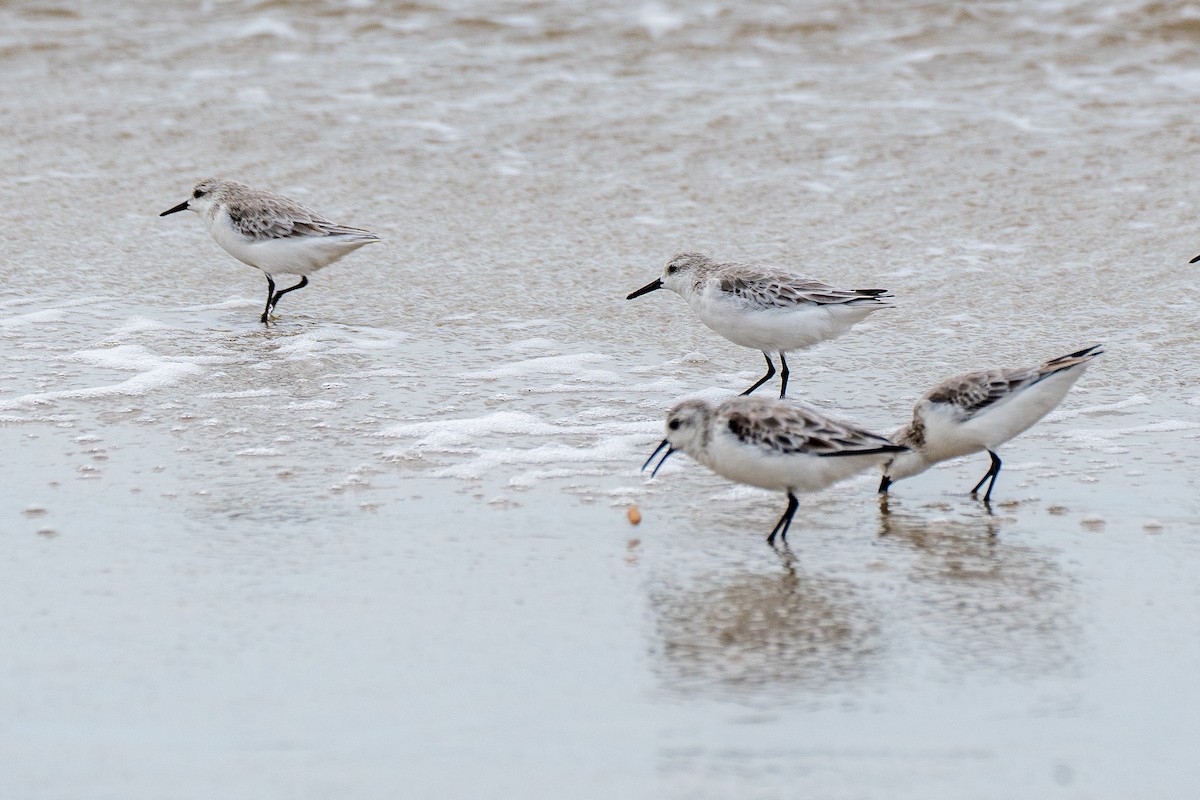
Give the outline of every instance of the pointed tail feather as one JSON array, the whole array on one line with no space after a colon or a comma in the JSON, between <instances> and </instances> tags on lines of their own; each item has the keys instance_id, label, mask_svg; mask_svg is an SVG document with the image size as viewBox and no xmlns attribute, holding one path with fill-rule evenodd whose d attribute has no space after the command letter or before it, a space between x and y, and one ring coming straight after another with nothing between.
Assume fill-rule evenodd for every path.
<instances>
[{"instance_id":1,"label":"pointed tail feather","mask_svg":"<svg viewBox=\"0 0 1200 800\"><path fill-rule=\"evenodd\" d=\"M1101 344L1096 344L1072 353L1047 361L1044 366L1053 365L1066 360L1081 359L1088 359L1103 353Z\"/></svg>"},{"instance_id":2,"label":"pointed tail feather","mask_svg":"<svg viewBox=\"0 0 1200 800\"><path fill-rule=\"evenodd\" d=\"M892 307L891 301L895 297L886 289L854 289L853 292L856 296L846 301L847 305L854 304L869 303L876 305L887 307Z\"/></svg>"},{"instance_id":3,"label":"pointed tail feather","mask_svg":"<svg viewBox=\"0 0 1200 800\"><path fill-rule=\"evenodd\" d=\"M1103 354L1102 345L1097 344L1064 356L1047 361L1039 369L1038 381L1064 370L1085 364L1097 356Z\"/></svg>"}]
</instances>

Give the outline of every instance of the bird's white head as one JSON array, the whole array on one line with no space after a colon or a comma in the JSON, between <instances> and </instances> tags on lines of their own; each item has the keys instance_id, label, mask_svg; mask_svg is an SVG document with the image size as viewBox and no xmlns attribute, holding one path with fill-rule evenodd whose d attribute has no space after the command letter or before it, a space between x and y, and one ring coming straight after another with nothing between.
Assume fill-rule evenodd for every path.
<instances>
[{"instance_id":1,"label":"bird's white head","mask_svg":"<svg viewBox=\"0 0 1200 800\"><path fill-rule=\"evenodd\" d=\"M665 288L685 296L695 286L697 274L714 263L707 254L696 252L680 252L671 257L664 266L662 276L649 284L628 295L627 299L632 299L652 291Z\"/></svg>"},{"instance_id":2,"label":"bird's white head","mask_svg":"<svg viewBox=\"0 0 1200 800\"><path fill-rule=\"evenodd\" d=\"M706 254L698 252L680 252L671 257L664 266L662 280L663 287L678 292L695 284L696 275L713 264L712 259Z\"/></svg>"},{"instance_id":3,"label":"bird's white head","mask_svg":"<svg viewBox=\"0 0 1200 800\"><path fill-rule=\"evenodd\" d=\"M714 409L707 402L700 400L687 400L676 405L668 412L665 425L666 429L666 436L642 466L644 471L665 448L665 453L652 471L652 478L674 452L683 451L696 460L705 463L707 443L709 436L708 430Z\"/></svg>"},{"instance_id":4,"label":"bird's white head","mask_svg":"<svg viewBox=\"0 0 1200 800\"><path fill-rule=\"evenodd\" d=\"M709 428L714 408L704 400L687 400L677 404L668 412L665 424L667 441L673 449L681 450L695 458L705 451L709 436Z\"/></svg>"},{"instance_id":5,"label":"bird's white head","mask_svg":"<svg viewBox=\"0 0 1200 800\"><path fill-rule=\"evenodd\" d=\"M206 218L210 208L220 200L221 191L226 182L216 178L207 178L197 183L193 190L191 198L170 209L161 213L160 217L186 210L191 210Z\"/></svg>"}]
</instances>

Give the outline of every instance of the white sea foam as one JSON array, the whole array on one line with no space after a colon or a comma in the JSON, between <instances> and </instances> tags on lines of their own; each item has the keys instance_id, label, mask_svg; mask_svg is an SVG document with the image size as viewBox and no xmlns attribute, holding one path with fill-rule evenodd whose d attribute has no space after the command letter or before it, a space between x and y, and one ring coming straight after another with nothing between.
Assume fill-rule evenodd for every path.
<instances>
[{"instance_id":1,"label":"white sea foam","mask_svg":"<svg viewBox=\"0 0 1200 800\"><path fill-rule=\"evenodd\" d=\"M511 473L514 466L576 464L587 465L580 469L570 469L568 474L576 476L592 470L600 463L628 463L632 469L640 464L639 453L660 432L661 424L658 420L629 420L627 412L618 414L595 408L588 408L570 417L548 420L527 412L501 411L478 417L443 419L394 425L379 434L384 437L417 439L411 445L385 453L384 459L396 462L425 461L435 468L434 475L474 480ZM527 487L540 476L548 478L545 470L524 471L508 479ZM528 441L531 447L513 447L513 441Z\"/></svg>"},{"instance_id":2,"label":"white sea foam","mask_svg":"<svg viewBox=\"0 0 1200 800\"><path fill-rule=\"evenodd\" d=\"M277 393L276 390L269 388L257 388L244 390L206 393L199 395L200 398L217 400L228 399L245 399L272 396Z\"/></svg>"},{"instance_id":3,"label":"white sea foam","mask_svg":"<svg viewBox=\"0 0 1200 800\"><path fill-rule=\"evenodd\" d=\"M149 349L138 345L123 345L114 348L76 352L71 358L102 368L120 370L137 370L137 374L117 384L83 388L29 393L0 403L0 409L13 409L46 404L62 400L120 396L139 396L202 373L203 367L185 360L173 360Z\"/></svg>"},{"instance_id":4,"label":"white sea foam","mask_svg":"<svg viewBox=\"0 0 1200 800\"><path fill-rule=\"evenodd\" d=\"M337 328L320 328L300 332L281 341L278 347L278 353L292 360L304 360L318 357L327 358L368 353L395 348L402 342L409 338L407 334L397 331L373 329L351 331Z\"/></svg>"},{"instance_id":5,"label":"white sea foam","mask_svg":"<svg viewBox=\"0 0 1200 800\"><path fill-rule=\"evenodd\" d=\"M262 16L241 24L234 33L234 38L243 39L257 37L266 37L290 40L298 39L299 35L293 26L287 22L276 17Z\"/></svg>"},{"instance_id":6,"label":"white sea foam","mask_svg":"<svg viewBox=\"0 0 1200 800\"><path fill-rule=\"evenodd\" d=\"M525 412L502 411L475 418L444 420L435 420L398 424L384 431L381 435L391 437L426 437L444 435L467 437L495 434L508 434L521 433L536 435L554 432L556 428Z\"/></svg>"},{"instance_id":7,"label":"white sea foam","mask_svg":"<svg viewBox=\"0 0 1200 800\"><path fill-rule=\"evenodd\" d=\"M0 414L0 425L14 425L34 423L40 423L51 424L57 427L72 427L78 419L77 415L59 414L45 414L11 415ZM6 408L4 404L0 402L0 408Z\"/></svg>"},{"instance_id":8,"label":"white sea foam","mask_svg":"<svg viewBox=\"0 0 1200 800\"><path fill-rule=\"evenodd\" d=\"M529 351L533 350L552 351L558 351L561 347L561 343L545 338L535 337L510 343L506 346L510 349L518 351Z\"/></svg>"},{"instance_id":9,"label":"white sea foam","mask_svg":"<svg viewBox=\"0 0 1200 800\"><path fill-rule=\"evenodd\" d=\"M633 471L638 467L630 455L645 443L645 437L640 435L625 436L609 436L589 446L579 446L556 442L529 448L504 448L482 451L475 458L445 467L434 472L435 476L474 480L496 475L499 469L520 465L542 465L576 463L590 465L582 472L591 472L591 465L599 463L628 463ZM517 475L518 483L531 480Z\"/></svg>"},{"instance_id":10,"label":"white sea foam","mask_svg":"<svg viewBox=\"0 0 1200 800\"><path fill-rule=\"evenodd\" d=\"M590 370L571 375L566 382L550 384L543 386L533 386L522 391L529 394L574 394L585 390L594 395L602 393L624 394L632 391L641 394L653 394L664 386L672 385L682 387L682 383L671 379L662 379L641 384L631 385L618 374L602 370Z\"/></svg>"},{"instance_id":11,"label":"white sea foam","mask_svg":"<svg viewBox=\"0 0 1200 800\"><path fill-rule=\"evenodd\" d=\"M576 479L582 477L590 477L597 478L610 474L606 468L590 468L584 469L576 468L560 467L525 471L511 477L508 482L507 487L518 490L529 490L547 481Z\"/></svg>"},{"instance_id":12,"label":"white sea foam","mask_svg":"<svg viewBox=\"0 0 1200 800\"><path fill-rule=\"evenodd\" d=\"M685 23L683 16L668 9L660 3L655 2L644 5L636 14L636 23L653 39L657 40L668 34L681 29Z\"/></svg>"},{"instance_id":13,"label":"white sea foam","mask_svg":"<svg viewBox=\"0 0 1200 800\"><path fill-rule=\"evenodd\" d=\"M0 318L0 327L9 328L51 322L58 322L64 320L66 315L62 309L53 308L28 313L11 317Z\"/></svg>"},{"instance_id":14,"label":"white sea foam","mask_svg":"<svg viewBox=\"0 0 1200 800\"><path fill-rule=\"evenodd\" d=\"M1094 405L1075 409L1059 409L1046 416L1045 420L1049 422L1057 422L1075 418L1081 416L1099 415L1150 404L1151 400L1147 396L1138 394L1122 400L1111 403Z\"/></svg>"},{"instance_id":15,"label":"white sea foam","mask_svg":"<svg viewBox=\"0 0 1200 800\"><path fill-rule=\"evenodd\" d=\"M130 318L120 325L110 330L110 336L117 338L125 337L137 333L148 331L169 330L170 326L158 320L140 316Z\"/></svg>"},{"instance_id":16,"label":"white sea foam","mask_svg":"<svg viewBox=\"0 0 1200 800\"><path fill-rule=\"evenodd\" d=\"M254 308L262 304L258 301L243 297L231 297L216 303L184 307L179 310L186 311L192 311L215 310L219 311L230 310L241 310L249 307Z\"/></svg>"},{"instance_id":17,"label":"white sea foam","mask_svg":"<svg viewBox=\"0 0 1200 800\"><path fill-rule=\"evenodd\" d=\"M1200 422L1179 420L1165 420L1158 422L1124 428L1102 429L1079 429L1067 431L1058 435L1059 439L1083 444L1104 443L1135 435L1151 433L1171 433L1196 430L1200 429Z\"/></svg>"},{"instance_id":18,"label":"white sea foam","mask_svg":"<svg viewBox=\"0 0 1200 800\"><path fill-rule=\"evenodd\" d=\"M549 374L561 375L566 374L574 376L580 375L582 366L610 360L610 356L593 353L547 356L506 364L480 371L468 373L471 378L491 379L530 376L543 376Z\"/></svg>"},{"instance_id":19,"label":"white sea foam","mask_svg":"<svg viewBox=\"0 0 1200 800\"><path fill-rule=\"evenodd\" d=\"M286 404L285 409L289 411L314 410L321 410L330 411L338 408L343 404L335 400L315 399L306 401L294 402Z\"/></svg>"}]
</instances>

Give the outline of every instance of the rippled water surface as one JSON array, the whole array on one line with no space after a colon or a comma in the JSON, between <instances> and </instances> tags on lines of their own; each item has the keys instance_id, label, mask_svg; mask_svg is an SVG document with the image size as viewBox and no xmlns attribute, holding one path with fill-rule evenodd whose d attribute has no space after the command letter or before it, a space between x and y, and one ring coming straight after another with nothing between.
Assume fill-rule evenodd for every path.
<instances>
[{"instance_id":1,"label":"rippled water surface","mask_svg":"<svg viewBox=\"0 0 1200 800\"><path fill-rule=\"evenodd\" d=\"M16 798L772 797L837 798L1185 797L1200 790L1196 731L1200 543L1197 283L1200 68L1200 12L1159 3L414 3L241 1L176 4L13 2L0 5L0 488L0 796ZM1054 414L1008 446L991 513L963 494L988 466L978 455L900 483L882 506L868 474L804 499L785 554L763 544L784 499L722 480L680 456L651 481L637 471L661 434L663 411L683 396L725 397L760 375L762 358L707 331L673 293L623 300L679 249L776 262L840 285L890 287L898 307L791 361L793 394L881 432L895 429L930 384L968 368L1032 364L1101 341L1107 349ZM383 237L283 299L275 325L259 325L263 277L224 254L190 213L158 218L209 174L273 189Z\"/></svg>"}]
</instances>

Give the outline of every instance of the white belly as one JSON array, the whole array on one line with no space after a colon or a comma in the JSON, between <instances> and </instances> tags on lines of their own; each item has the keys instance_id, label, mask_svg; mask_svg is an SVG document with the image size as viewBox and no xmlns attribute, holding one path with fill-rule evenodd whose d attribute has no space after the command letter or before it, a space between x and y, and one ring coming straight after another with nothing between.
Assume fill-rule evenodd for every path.
<instances>
[{"instance_id":1,"label":"white belly","mask_svg":"<svg viewBox=\"0 0 1200 800\"><path fill-rule=\"evenodd\" d=\"M891 454L822 457L803 453L776 454L739 443L731 437L720 436L708 445L706 465L716 473L731 480L767 489L788 490L802 493L819 491L834 483L877 465L890 458Z\"/></svg>"},{"instance_id":2,"label":"white belly","mask_svg":"<svg viewBox=\"0 0 1200 800\"><path fill-rule=\"evenodd\" d=\"M922 449L925 456L934 462L987 449L993 450L1026 430L1057 406L1087 366L1083 363L1077 367L1057 373L993 405L966 421L956 422L950 409L939 404L928 408L924 415L926 427L926 445Z\"/></svg>"},{"instance_id":3,"label":"white belly","mask_svg":"<svg viewBox=\"0 0 1200 800\"><path fill-rule=\"evenodd\" d=\"M950 408L941 404L926 407L923 417L925 428L925 442L920 454L930 464L981 451L988 448L981 435L984 431L981 426L959 421Z\"/></svg>"},{"instance_id":4,"label":"white belly","mask_svg":"<svg viewBox=\"0 0 1200 800\"><path fill-rule=\"evenodd\" d=\"M270 275L287 274L308 276L374 240L356 236L301 236L255 241L248 240L221 219L214 223L211 233L219 245L235 258Z\"/></svg>"},{"instance_id":5,"label":"white belly","mask_svg":"<svg viewBox=\"0 0 1200 800\"><path fill-rule=\"evenodd\" d=\"M763 308L709 292L689 297L689 302L704 324L735 344L768 352L784 352L807 348L845 333L850 327L881 306L866 303L847 305L805 305L788 308Z\"/></svg>"}]
</instances>

